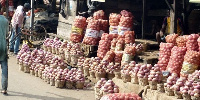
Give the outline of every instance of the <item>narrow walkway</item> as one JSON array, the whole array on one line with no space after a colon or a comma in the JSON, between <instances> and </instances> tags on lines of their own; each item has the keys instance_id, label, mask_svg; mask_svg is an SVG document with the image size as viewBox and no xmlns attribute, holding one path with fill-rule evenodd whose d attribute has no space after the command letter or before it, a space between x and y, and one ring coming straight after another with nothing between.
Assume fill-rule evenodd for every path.
<instances>
[{"instance_id":1,"label":"narrow walkway","mask_svg":"<svg viewBox=\"0 0 200 100\"><path fill-rule=\"evenodd\" d=\"M18 64L16 64L16 58L12 56L12 57L9 58L8 63L9 71L9 75L8 96L4 96L3 94L0 94L0 100L94 100L95 98L94 92L92 89L82 90L74 89L76 90L65 89L61 89L54 87L56 86L51 86L45 82L41 79L37 77L32 76L29 74L22 72L18 70ZM1 79L1 75L0 73L0 77Z\"/></svg>"}]
</instances>

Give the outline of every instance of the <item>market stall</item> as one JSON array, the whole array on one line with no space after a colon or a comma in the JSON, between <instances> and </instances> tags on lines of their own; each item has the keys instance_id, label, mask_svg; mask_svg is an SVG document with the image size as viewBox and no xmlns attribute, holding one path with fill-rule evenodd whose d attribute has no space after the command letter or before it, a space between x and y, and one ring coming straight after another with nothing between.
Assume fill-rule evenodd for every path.
<instances>
[{"instance_id":1,"label":"market stall","mask_svg":"<svg viewBox=\"0 0 200 100\"><path fill-rule=\"evenodd\" d=\"M73 24L71 28L70 39L64 40L57 38L46 38L42 49L30 51L27 45L23 46L17 57L20 70L39 77L49 84L58 88L77 89L87 89L86 79L95 84L94 88L96 100L111 100L120 98L124 98L122 100L130 99L137 100L161 100L165 97L165 100L175 100L179 99L192 100L199 100L200 90L199 75L200 55L199 50L200 38L198 34L185 35L181 36L174 34L166 36L166 43L161 43L159 46L159 51L149 54L147 52L152 46L156 47L155 42L147 43L147 41L140 42L136 41L134 29L132 29L134 16L130 11L123 10L119 13L111 13L108 20L103 10L94 12L93 17L86 18L82 16L78 16L74 17ZM158 62L150 61L139 62L136 58L145 58L144 55L149 56L154 56L150 59L156 59L157 57ZM91 53L97 54L96 55L88 56ZM140 94L140 98L138 94Z\"/></svg>"}]
</instances>

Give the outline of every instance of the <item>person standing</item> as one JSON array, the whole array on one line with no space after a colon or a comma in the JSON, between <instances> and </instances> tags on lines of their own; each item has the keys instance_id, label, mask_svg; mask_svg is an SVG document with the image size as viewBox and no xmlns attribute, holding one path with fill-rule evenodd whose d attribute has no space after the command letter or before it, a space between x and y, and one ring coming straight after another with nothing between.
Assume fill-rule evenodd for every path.
<instances>
[{"instance_id":1,"label":"person standing","mask_svg":"<svg viewBox=\"0 0 200 100\"><path fill-rule=\"evenodd\" d=\"M31 8L29 3L25 3L24 6L18 6L12 18L11 22L12 28L11 33L12 31L11 35L12 33L10 41L10 52L14 52L14 54L17 54L19 50L19 48L21 37L21 28L23 28L24 18L26 12ZM14 38L17 34L17 36L14 40ZM11 44L11 41L15 41L13 42Z\"/></svg>"},{"instance_id":2,"label":"person standing","mask_svg":"<svg viewBox=\"0 0 200 100\"><path fill-rule=\"evenodd\" d=\"M6 16L0 15L0 61L2 72L1 85L2 83L2 89L1 93L6 94L7 94L8 80L8 66L7 61L8 57L7 54L6 35L8 32L9 25L8 20L4 17ZM1 6L0 4L0 8L1 10Z\"/></svg>"}]
</instances>

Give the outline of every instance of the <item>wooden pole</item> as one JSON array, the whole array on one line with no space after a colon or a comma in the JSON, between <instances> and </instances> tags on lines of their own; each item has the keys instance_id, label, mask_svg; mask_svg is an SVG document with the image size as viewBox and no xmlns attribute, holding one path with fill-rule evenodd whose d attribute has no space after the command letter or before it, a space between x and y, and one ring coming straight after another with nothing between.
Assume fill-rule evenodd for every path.
<instances>
[{"instance_id":1,"label":"wooden pole","mask_svg":"<svg viewBox=\"0 0 200 100\"><path fill-rule=\"evenodd\" d=\"M32 29L34 24L34 0L31 0L31 11L30 24L30 29Z\"/></svg>"},{"instance_id":2,"label":"wooden pole","mask_svg":"<svg viewBox=\"0 0 200 100\"><path fill-rule=\"evenodd\" d=\"M143 9L142 22L142 40L144 38L145 30L145 26L146 12L146 0L143 0Z\"/></svg>"},{"instance_id":3,"label":"wooden pole","mask_svg":"<svg viewBox=\"0 0 200 100\"><path fill-rule=\"evenodd\" d=\"M174 0L174 3L172 4L173 10L170 10L170 25L171 23L170 28L170 34L177 33L177 0Z\"/></svg>"}]
</instances>

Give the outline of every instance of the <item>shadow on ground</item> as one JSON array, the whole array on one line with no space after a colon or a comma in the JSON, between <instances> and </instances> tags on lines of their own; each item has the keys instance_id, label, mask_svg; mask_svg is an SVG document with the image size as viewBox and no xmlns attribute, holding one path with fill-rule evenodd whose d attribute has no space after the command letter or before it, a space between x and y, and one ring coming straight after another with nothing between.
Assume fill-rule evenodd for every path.
<instances>
[{"instance_id":1,"label":"shadow on ground","mask_svg":"<svg viewBox=\"0 0 200 100\"><path fill-rule=\"evenodd\" d=\"M55 95L59 97L58 98L54 97L50 97L37 95L30 94L18 92L10 91L8 91L8 96L20 96L23 97L28 98L32 99L30 98L35 99L48 100L79 100L74 98L62 96L57 94L52 93L50 93Z\"/></svg>"}]
</instances>

